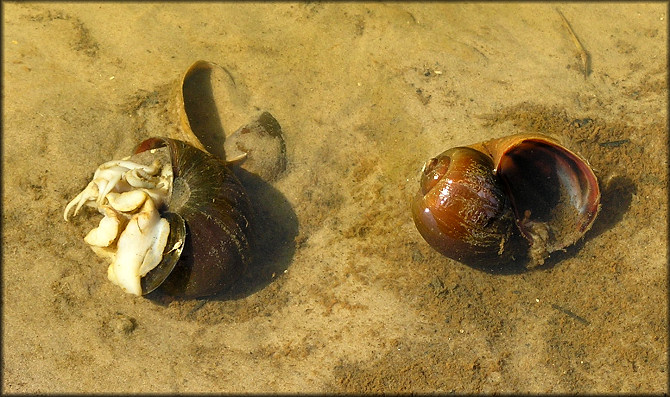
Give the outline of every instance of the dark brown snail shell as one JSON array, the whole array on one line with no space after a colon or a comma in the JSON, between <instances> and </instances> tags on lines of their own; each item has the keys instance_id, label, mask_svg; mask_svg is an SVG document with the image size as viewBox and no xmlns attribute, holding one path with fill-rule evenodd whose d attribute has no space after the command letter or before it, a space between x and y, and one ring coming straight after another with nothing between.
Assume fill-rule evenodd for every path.
<instances>
[{"instance_id":1,"label":"dark brown snail shell","mask_svg":"<svg viewBox=\"0 0 670 397\"><path fill-rule=\"evenodd\" d=\"M426 162L422 173L420 190L412 206L416 227L427 242L443 254L459 261L470 261L481 258L494 259L499 252L506 252L505 246L513 231L513 215L510 204L496 176L492 171L493 163L491 158L472 148L463 147L450 149Z\"/></svg>"},{"instance_id":2,"label":"dark brown snail shell","mask_svg":"<svg viewBox=\"0 0 670 397\"><path fill-rule=\"evenodd\" d=\"M251 207L245 191L235 175L223 162L200 150L181 141L167 138L149 138L138 145L135 154L165 146L169 148L173 173L173 185L166 211L161 215L167 218L171 226L170 239L183 239L181 255L167 254L172 245L168 241L162 262L142 279L142 293L147 293L159 286L168 294L189 297L201 297L215 294L230 287L243 273L250 261ZM167 273L163 281L156 273Z\"/></svg>"},{"instance_id":3,"label":"dark brown snail shell","mask_svg":"<svg viewBox=\"0 0 670 397\"><path fill-rule=\"evenodd\" d=\"M528 267L541 265L550 253L574 244L591 226L599 210L600 193L596 177L586 161L548 136L519 134L470 146L450 149L429 160L423 167L419 191L412 204L413 217L418 231L431 246L446 256L464 263L476 265L501 263L527 254L529 258Z\"/></svg>"}]
</instances>

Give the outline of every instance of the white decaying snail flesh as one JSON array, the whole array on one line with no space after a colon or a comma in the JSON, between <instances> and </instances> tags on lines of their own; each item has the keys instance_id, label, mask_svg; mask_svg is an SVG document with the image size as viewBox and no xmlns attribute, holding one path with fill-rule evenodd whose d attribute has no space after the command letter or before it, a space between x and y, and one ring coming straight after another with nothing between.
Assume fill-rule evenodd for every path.
<instances>
[{"instance_id":1,"label":"white decaying snail flesh","mask_svg":"<svg viewBox=\"0 0 670 397\"><path fill-rule=\"evenodd\" d=\"M110 261L107 278L125 291L137 295L142 295L140 279L160 263L170 230L169 222L160 216L159 210L166 202L170 194L173 179L172 168L169 163L163 165L157 159L149 166L125 159L106 162L99 166L88 186L67 205L64 212L66 222L70 216L76 216L84 204L96 209L104 216L97 227L88 233L85 240L97 255Z\"/></svg>"}]
</instances>

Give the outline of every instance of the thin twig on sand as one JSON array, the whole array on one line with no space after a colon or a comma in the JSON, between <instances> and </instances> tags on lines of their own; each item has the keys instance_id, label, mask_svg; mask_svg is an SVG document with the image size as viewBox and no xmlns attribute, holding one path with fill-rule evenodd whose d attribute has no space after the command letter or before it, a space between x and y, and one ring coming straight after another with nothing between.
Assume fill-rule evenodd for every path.
<instances>
[{"instance_id":1,"label":"thin twig on sand","mask_svg":"<svg viewBox=\"0 0 670 397\"><path fill-rule=\"evenodd\" d=\"M582 70L585 78L587 78L589 74L590 70L590 56L581 43L574 32L568 21L561 11L557 7L556 9L557 13L561 16L563 24L569 33L572 40L578 52L582 62Z\"/></svg>"}]
</instances>

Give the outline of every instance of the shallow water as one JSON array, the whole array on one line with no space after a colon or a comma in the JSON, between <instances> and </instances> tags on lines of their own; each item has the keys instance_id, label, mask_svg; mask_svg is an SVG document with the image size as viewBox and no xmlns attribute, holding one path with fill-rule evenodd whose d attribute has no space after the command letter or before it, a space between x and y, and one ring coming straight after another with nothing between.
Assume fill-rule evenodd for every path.
<instances>
[{"instance_id":1,"label":"shallow water","mask_svg":"<svg viewBox=\"0 0 670 397\"><path fill-rule=\"evenodd\" d=\"M3 194L3 390L7 392L451 392L667 392L667 47L667 8L662 4L369 4L271 3L217 4L3 3L4 27ZM267 263L258 264L238 288L213 299L181 301L158 295L147 298L129 296L106 280L106 263L88 248L82 238L100 219L90 210L66 224L61 217L65 204L83 188L100 162L125 156L144 138L164 133L173 120L167 93L184 70L199 58L219 63L232 72L240 91L239 120L249 120L260 111L269 111L280 123L286 138L288 166L281 178L271 183L249 176L261 213L280 222L265 238ZM440 256L425 243L415 228L408 208L422 163L445 149L518 132L548 132L588 159L600 181L603 193L601 214L584 239L530 272L517 267L494 271L475 269ZM561 10L591 58L586 78L579 54L556 9Z\"/></svg>"}]
</instances>

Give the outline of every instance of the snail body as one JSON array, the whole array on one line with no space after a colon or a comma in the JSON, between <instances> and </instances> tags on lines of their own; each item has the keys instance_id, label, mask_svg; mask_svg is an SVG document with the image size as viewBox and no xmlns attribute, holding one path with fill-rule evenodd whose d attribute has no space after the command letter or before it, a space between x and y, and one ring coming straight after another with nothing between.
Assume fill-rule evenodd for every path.
<instances>
[{"instance_id":1,"label":"snail body","mask_svg":"<svg viewBox=\"0 0 670 397\"><path fill-rule=\"evenodd\" d=\"M86 204L95 208L104 215L98 227L89 232L85 240L97 254L109 261L108 278L127 292L137 295L144 295L160 287L172 296L197 297L212 295L228 288L238 279L250 261L251 206L242 185L225 163L182 141L166 138L149 138L138 145L133 156L125 160L108 162L99 167L88 187L67 205L64 216L66 220Z\"/></svg>"},{"instance_id":2,"label":"snail body","mask_svg":"<svg viewBox=\"0 0 670 397\"><path fill-rule=\"evenodd\" d=\"M465 263L477 265L505 261L525 255L529 257L528 267L540 266L550 253L574 244L591 226L599 210L600 193L595 175L584 159L561 145L550 136L518 134L465 147L451 148L425 163L421 174L420 189L412 204L413 217L418 231L431 246L446 256Z\"/></svg>"}]
</instances>

